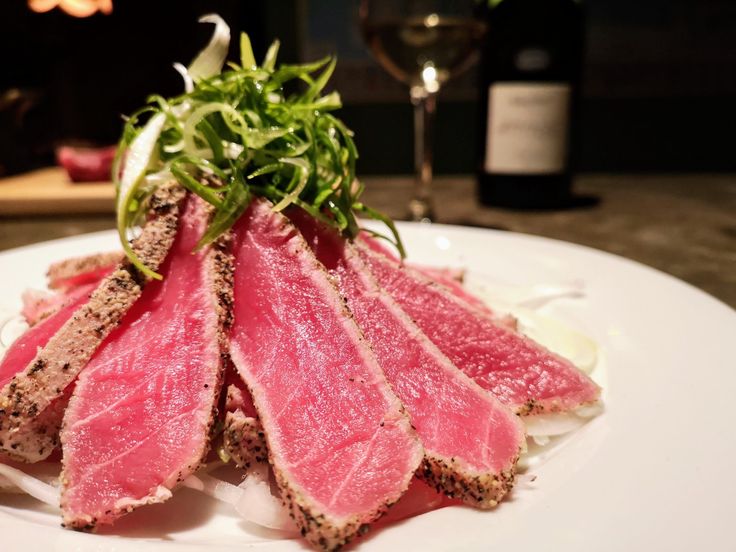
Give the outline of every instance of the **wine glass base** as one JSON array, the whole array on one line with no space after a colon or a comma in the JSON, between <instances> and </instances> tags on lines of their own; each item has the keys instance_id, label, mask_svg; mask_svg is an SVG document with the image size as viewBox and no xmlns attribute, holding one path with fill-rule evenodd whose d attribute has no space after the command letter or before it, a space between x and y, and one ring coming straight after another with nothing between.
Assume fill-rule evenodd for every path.
<instances>
[{"instance_id":1,"label":"wine glass base","mask_svg":"<svg viewBox=\"0 0 736 552\"><path fill-rule=\"evenodd\" d=\"M425 200L416 199L412 199L408 205L409 211L409 217L411 221L418 222L433 222L435 219L435 215L434 210L431 204Z\"/></svg>"}]
</instances>

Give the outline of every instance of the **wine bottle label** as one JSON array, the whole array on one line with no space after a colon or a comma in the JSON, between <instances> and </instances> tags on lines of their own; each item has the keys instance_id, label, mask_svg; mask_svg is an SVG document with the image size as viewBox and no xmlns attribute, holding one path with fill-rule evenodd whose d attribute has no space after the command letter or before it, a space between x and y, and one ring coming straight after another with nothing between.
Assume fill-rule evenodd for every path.
<instances>
[{"instance_id":1,"label":"wine bottle label","mask_svg":"<svg viewBox=\"0 0 736 552\"><path fill-rule=\"evenodd\" d=\"M492 84L489 88L488 101L488 120L486 142L485 169L487 173L518 174L548 174L564 172L567 155L567 144L571 87L566 83L535 83L505 82Z\"/></svg>"}]
</instances>

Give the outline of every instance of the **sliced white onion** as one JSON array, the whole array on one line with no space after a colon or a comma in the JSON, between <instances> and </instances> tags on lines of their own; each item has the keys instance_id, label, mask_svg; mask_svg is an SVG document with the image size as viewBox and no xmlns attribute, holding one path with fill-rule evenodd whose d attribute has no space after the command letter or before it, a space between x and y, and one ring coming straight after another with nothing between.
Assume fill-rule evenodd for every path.
<instances>
[{"instance_id":1,"label":"sliced white onion","mask_svg":"<svg viewBox=\"0 0 736 552\"><path fill-rule=\"evenodd\" d=\"M230 29L226 22L217 14L208 14L200 18L198 22L215 24L215 29L211 39L207 46L201 51L190 65L187 72L190 77L195 80L211 77L220 73L224 64L228 51L230 40Z\"/></svg>"},{"instance_id":2,"label":"sliced white onion","mask_svg":"<svg viewBox=\"0 0 736 552\"><path fill-rule=\"evenodd\" d=\"M188 70L183 64L177 62L173 64L174 69L181 75L184 81L185 89L185 93L191 93L194 89L194 84L193 79Z\"/></svg>"},{"instance_id":3,"label":"sliced white onion","mask_svg":"<svg viewBox=\"0 0 736 552\"><path fill-rule=\"evenodd\" d=\"M60 494L59 489L37 478L27 474L19 469L0 463L0 476L34 498L55 508L59 508L60 500Z\"/></svg>"},{"instance_id":4,"label":"sliced white onion","mask_svg":"<svg viewBox=\"0 0 736 552\"><path fill-rule=\"evenodd\" d=\"M131 195L134 193L144 176L146 171L149 166L158 140L166 120L164 113L158 113L149 119L143 129L131 143L126 153L126 158L119 189L117 210L118 214L118 224L121 225L121 218L126 216L125 208Z\"/></svg>"},{"instance_id":5,"label":"sliced white onion","mask_svg":"<svg viewBox=\"0 0 736 552\"><path fill-rule=\"evenodd\" d=\"M287 510L278 497L272 493L269 478L269 468L264 464L259 464L250 469L248 475L239 486L243 492L235 506L236 511L245 519L261 526L291 534L297 534L298 530L294 522L288 514Z\"/></svg>"},{"instance_id":6,"label":"sliced white onion","mask_svg":"<svg viewBox=\"0 0 736 552\"><path fill-rule=\"evenodd\" d=\"M249 470L246 477L241 484L237 486L209 475L200 471L197 475L190 476L182 482L183 486L202 492L220 501L230 504L243 519L263 527L284 532L289 535L296 534L298 530L280 500L272 493L269 478L268 465L257 465Z\"/></svg>"},{"instance_id":7,"label":"sliced white onion","mask_svg":"<svg viewBox=\"0 0 736 552\"><path fill-rule=\"evenodd\" d=\"M509 312L518 319L520 331L559 355L569 360L583 372L590 374L597 364L599 352L598 344L591 338L580 332L571 328L558 320L535 312L530 309L519 307L515 307Z\"/></svg>"},{"instance_id":8,"label":"sliced white onion","mask_svg":"<svg viewBox=\"0 0 736 552\"><path fill-rule=\"evenodd\" d=\"M485 298L498 299L506 303L531 309L537 309L555 300L563 298L577 298L584 297L584 283L578 279L567 283L539 284L525 286L521 285L512 285L489 281L485 278L482 283L474 280L469 282L469 287L473 288L473 292Z\"/></svg>"},{"instance_id":9,"label":"sliced white onion","mask_svg":"<svg viewBox=\"0 0 736 552\"><path fill-rule=\"evenodd\" d=\"M598 345L593 339L555 319L538 313L532 308L539 308L555 299L580 297L584 296L582 284L574 283L569 286L557 285L542 285L527 287L484 285L470 286L470 291L480 298L494 311L500 313L508 313L517 319L520 331L559 355L569 360L583 372L590 374L597 364L599 350Z\"/></svg>"},{"instance_id":10,"label":"sliced white onion","mask_svg":"<svg viewBox=\"0 0 736 552\"><path fill-rule=\"evenodd\" d=\"M190 475L181 482L181 485L184 487L201 492L204 492L205 487L203 482L198 476L194 475Z\"/></svg>"},{"instance_id":11,"label":"sliced white onion","mask_svg":"<svg viewBox=\"0 0 736 552\"><path fill-rule=\"evenodd\" d=\"M233 143L235 142L223 141L224 150L224 154L226 158L231 159L237 159L242 153L246 149L241 144Z\"/></svg>"},{"instance_id":12,"label":"sliced white onion","mask_svg":"<svg viewBox=\"0 0 736 552\"><path fill-rule=\"evenodd\" d=\"M28 325L22 316L17 313L13 312L0 310L0 359L9 346L28 329Z\"/></svg>"},{"instance_id":13,"label":"sliced white onion","mask_svg":"<svg viewBox=\"0 0 736 552\"><path fill-rule=\"evenodd\" d=\"M206 467L193 475L191 475L182 481L181 485L204 493L220 501L230 504L235 504L241 493L240 489L237 486L220 479L210 476L207 472L212 470Z\"/></svg>"},{"instance_id":14,"label":"sliced white onion","mask_svg":"<svg viewBox=\"0 0 736 552\"><path fill-rule=\"evenodd\" d=\"M592 418L602 413L603 407L601 403L581 406L572 411L528 416L521 418L525 425L528 436L537 438L561 435L578 429ZM541 444L537 440L537 444Z\"/></svg>"}]
</instances>

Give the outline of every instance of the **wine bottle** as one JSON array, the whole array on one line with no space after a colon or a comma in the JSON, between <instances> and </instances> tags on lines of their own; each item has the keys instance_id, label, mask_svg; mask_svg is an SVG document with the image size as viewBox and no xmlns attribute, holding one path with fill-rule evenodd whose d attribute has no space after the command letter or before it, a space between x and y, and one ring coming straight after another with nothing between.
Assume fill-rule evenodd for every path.
<instances>
[{"instance_id":1,"label":"wine bottle","mask_svg":"<svg viewBox=\"0 0 736 552\"><path fill-rule=\"evenodd\" d=\"M570 155L571 123L579 81L583 48L584 26L582 6L575 0L484 0L490 3L484 9L487 25L487 31L481 58L481 121L478 180L478 196L482 204L525 209L564 207L572 202L571 186L572 172Z\"/></svg>"}]
</instances>

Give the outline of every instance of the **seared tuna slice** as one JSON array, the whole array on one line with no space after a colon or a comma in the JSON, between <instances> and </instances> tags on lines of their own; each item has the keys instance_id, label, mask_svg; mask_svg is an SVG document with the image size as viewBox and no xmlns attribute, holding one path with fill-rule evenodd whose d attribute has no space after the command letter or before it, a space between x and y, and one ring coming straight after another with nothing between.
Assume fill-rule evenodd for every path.
<instances>
[{"instance_id":1,"label":"seared tuna slice","mask_svg":"<svg viewBox=\"0 0 736 552\"><path fill-rule=\"evenodd\" d=\"M17 374L0 389L0 450L17 461L34 462L45 459L58 443L58 431L65 404L65 393L99 346L140 296L145 279L135 267L126 261L100 282L88 301L78 308L25 367L19 369ZM133 246L140 258L150 267L156 269L165 257L176 233L179 209L178 204L185 194L179 186L162 186L153 196L151 202L151 217Z\"/></svg>"},{"instance_id":2,"label":"seared tuna slice","mask_svg":"<svg viewBox=\"0 0 736 552\"><path fill-rule=\"evenodd\" d=\"M227 452L235 464L239 467L246 469L250 468L253 463L264 463L268 461L268 451L262 426L257 417L247 415L244 411L237 409L226 413L225 418L223 436L223 443Z\"/></svg>"},{"instance_id":3,"label":"seared tuna slice","mask_svg":"<svg viewBox=\"0 0 736 552\"><path fill-rule=\"evenodd\" d=\"M61 506L65 525L87 530L99 523L109 523L137 506L167 500L174 486L196 470L207 452L220 389L225 326L229 323L232 267L228 253L215 247L192 253L206 226L207 216L203 201L192 197L186 202L178 234L162 270L163 280L149 283L139 300L96 353L79 377L65 415L61 436L63 461Z\"/></svg>"},{"instance_id":4,"label":"seared tuna slice","mask_svg":"<svg viewBox=\"0 0 736 552\"><path fill-rule=\"evenodd\" d=\"M335 277L353 315L369 342L392 388L404 405L424 446L425 459L417 474L438 491L476 507L492 508L510 489L514 481L514 469L526 436L518 417L451 363L415 324L390 295L382 290L354 245L341 238L336 232L318 223L298 210L294 210L292 216L319 259Z\"/></svg>"},{"instance_id":5,"label":"seared tuna slice","mask_svg":"<svg viewBox=\"0 0 736 552\"><path fill-rule=\"evenodd\" d=\"M58 290L53 293L29 289L22 294L23 308L21 312L29 326L33 326L71 302L77 302L80 297L87 296L94 290L102 279L112 272L123 257L121 252L97 254L85 257L72 258L52 264L47 273L49 281L49 287Z\"/></svg>"},{"instance_id":6,"label":"seared tuna slice","mask_svg":"<svg viewBox=\"0 0 736 552\"><path fill-rule=\"evenodd\" d=\"M253 403L253 399L249 391L229 357L225 370L223 388L226 392L222 404L224 407L224 412L233 412L237 410L241 410L248 416L257 418L257 412Z\"/></svg>"},{"instance_id":7,"label":"seared tuna slice","mask_svg":"<svg viewBox=\"0 0 736 552\"><path fill-rule=\"evenodd\" d=\"M49 266L47 273L48 284L49 288L65 290L73 288L83 284L95 283L105 276L124 260L124 254L120 251L109 252L71 258L56 262Z\"/></svg>"},{"instance_id":8,"label":"seared tuna slice","mask_svg":"<svg viewBox=\"0 0 736 552\"><path fill-rule=\"evenodd\" d=\"M361 532L403 494L424 453L399 400L393 394L371 351L323 266L318 262L300 234L283 215L272 212L267 201L255 201L241 218L234 229L235 283L235 319L230 341L232 360L250 390L266 436L271 463L284 500L304 536L316 547L333 551Z\"/></svg>"},{"instance_id":9,"label":"seared tuna slice","mask_svg":"<svg viewBox=\"0 0 736 552\"><path fill-rule=\"evenodd\" d=\"M268 462L268 453L265 438L251 395L239 375L228 370L226 374L226 392L223 440L224 447L237 466L248 469L253 462Z\"/></svg>"},{"instance_id":10,"label":"seared tuna slice","mask_svg":"<svg viewBox=\"0 0 736 552\"><path fill-rule=\"evenodd\" d=\"M29 327L32 327L54 314L70 303L78 304L81 299L88 299L91 292L96 288L96 284L87 284L73 289L69 292L62 292L52 293L32 289L28 289L23 292L21 297L23 304L21 314Z\"/></svg>"},{"instance_id":11,"label":"seared tuna slice","mask_svg":"<svg viewBox=\"0 0 736 552\"><path fill-rule=\"evenodd\" d=\"M29 326L33 326L42 320L56 312L69 303L76 302L81 296L89 298L89 294L95 289L101 280L115 269L115 265L90 268L85 272L71 276L64 281L63 285L58 281L51 281L48 286L56 285L58 291L53 293L29 289L22 294L23 308L21 312ZM74 259L69 261L63 261L62 264L78 260Z\"/></svg>"},{"instance_id":12,"label":"seared tuna slice","mask_svg":"<svg viewBox=\"0 0 736 552\"><path fill-rule=\"evenodd\" d=\"M591 379L569 362L482 311L471 307L464 301L411 267L405 266L360 244L361 256L369 266L383 288L387 290L421 329L453 363L485 389L489 390L503 403L522 415L567 411L598 400L600 389Z\"/></svg>"},{"instance_id":13,"label":"seared tuna slice","mask_svg":"<svg viewBox=\"0 0 736 552\"><path fill-rule=\"evenodd\" d=\"M468 292L462 285L464 277L464 273L463 269L441 268L423 265L411 264L413 268L431 280L446 287L453 294L464 301L469 305L490 314L491 310L482 300ZM396 255L377 238L365 232L360 234L360 242L373 251L397 262L400 260ZM508 323L507 319L504 323Z\"/></svg>"},{"instance_id":14,"label":"seared tuna slice","mask_svg":"<svg viewBox=\"0 0 736 552\"><path fill-rule=\"evenodd\" d=\"M89 299L89 295L94 289L94 285L80 287L75 297L55 307L56 312L42 319L16 339L9 347L0 363L0 388L4 388L14 376L26 368L36 355L39 349L45 347L48 342L76 311L81 306Z\"/></svg>"}]
</instances>

